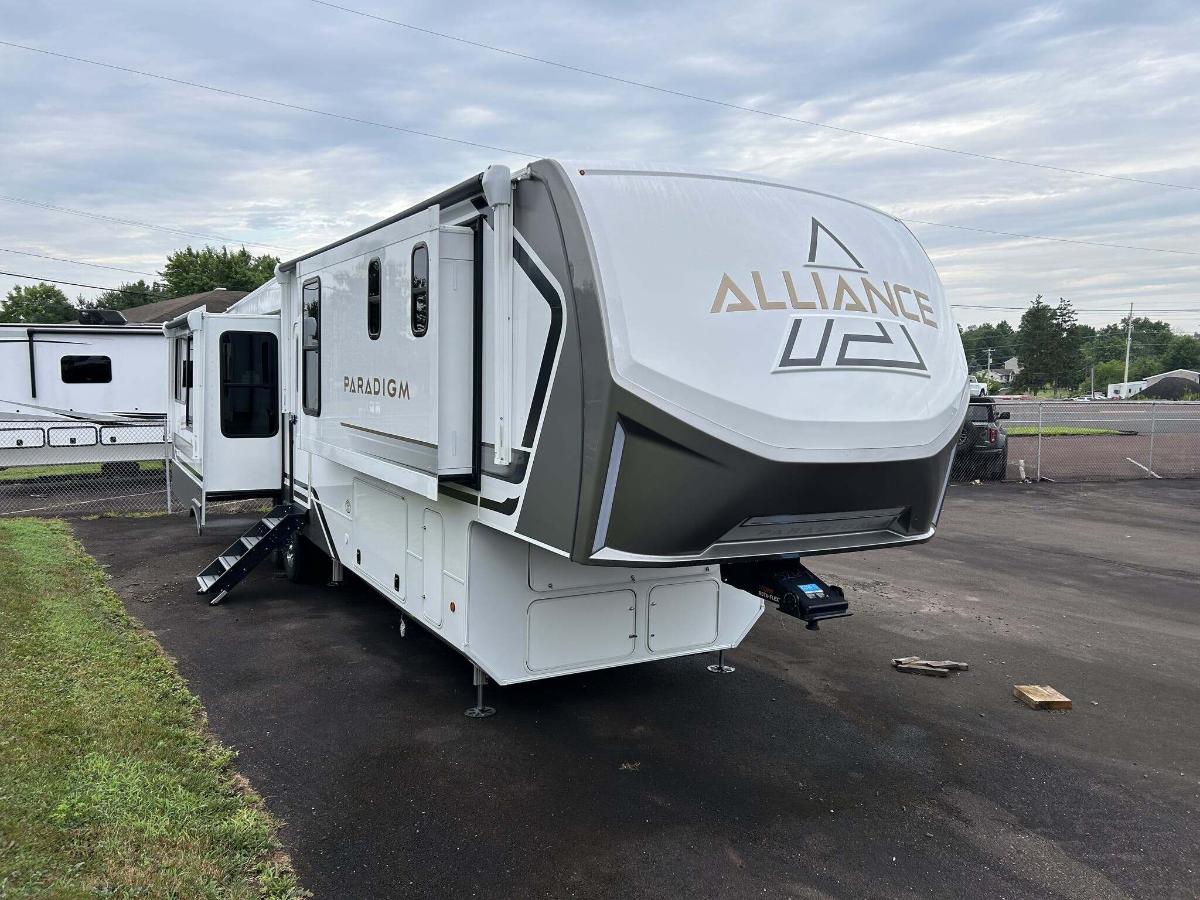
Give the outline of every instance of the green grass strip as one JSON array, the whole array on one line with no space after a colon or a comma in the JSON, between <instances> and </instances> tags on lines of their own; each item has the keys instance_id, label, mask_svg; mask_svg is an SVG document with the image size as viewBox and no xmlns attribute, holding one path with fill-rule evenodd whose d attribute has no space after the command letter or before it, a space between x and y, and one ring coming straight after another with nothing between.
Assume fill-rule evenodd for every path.
<instances>
[{"instance_id":1,"label":"green grass strip","mask_svg":"<svg viewBox=\"0 0 1200 900\"><path fill-rule=\"evenodd\" d=\"M58 465L16 466L0 469L0 482L16 482L33 480L41 477L101 475L101 463L68 463ZM124 467L126 477L132 474L135 466L143 473L163 472L163 463L160 459L143 461L119 463L117 465Z\"/></svg>"},{"instance_id":2,"label":"green grass strip","mask_svg":"<svg viewBox=\"0 0 1200 900\"><path fill-rule=\"evenodd\" d=\"M1112 429L1051 425L1045 425L1040 428L1040 433L1044 436L1109 436L1122 434L1120 432ZM1004 427L1009 436L1037 436L1039 432L1039 427L1035 425L1014 425Z\"/></svg>"},{"instance_id":3,"label":"green grass strip","mask_svg":"<svg viewBox=\"0 0 1200 900\"><path fill-rule=\"evenodd\" d=\"M205 730L202 708L156 643L129 617L98 566L83 550L61 520L0 519L0 897L294 898L304 896L276 837L277 824L232 767L233 752L217 743Z\"/></svg>"}]
</instances>

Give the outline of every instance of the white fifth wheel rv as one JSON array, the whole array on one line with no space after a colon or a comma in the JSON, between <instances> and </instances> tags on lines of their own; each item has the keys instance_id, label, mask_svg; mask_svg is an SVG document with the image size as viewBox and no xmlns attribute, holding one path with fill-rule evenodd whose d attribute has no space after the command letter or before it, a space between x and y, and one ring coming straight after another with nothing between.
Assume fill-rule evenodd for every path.
<instances>
[{"instance_id":1,"label":"white fifth wheel rv","mask_svg":"<svg viewBox=\"0 0 1200 900\"><path fill-rule=\"evenodd\" d=\"M160 326L65 324L0 325L0 466L40 465L163 459L166 368L162 334Z\"/></svg>"},{"instance_id":2,"label":"white fifth wheel rv","mask_svg":"<svg viewBox=\"0 0 1200 900\"><path fill-rule=\"evenodd\" d=\"M963 348L936 272L916 239L898 219L861 204L761 178L639 168L591 168L543 159L515 173L499 165L391 218L277 267L276 278L222 314L192 313L165 326L177 385L189 345L195 362L183 397L177 392L169 415L177 482L189 484L201 509L206 495L273 494L280 505L198 576L200 590L218 601L273 548L294 572L304 554L325 553L470 659L480 686L486 676L505 684L737 646L770 601L810 624L846 613L845 598L801 565L806 555L915 544L933 536L969 397Z\"/></svg>"}]
</instances>

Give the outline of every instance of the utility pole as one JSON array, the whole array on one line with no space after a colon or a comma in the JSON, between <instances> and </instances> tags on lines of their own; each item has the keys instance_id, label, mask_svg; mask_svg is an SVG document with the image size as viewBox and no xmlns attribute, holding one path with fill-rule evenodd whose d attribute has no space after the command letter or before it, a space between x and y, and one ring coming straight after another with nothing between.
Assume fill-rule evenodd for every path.
<instances>
[{"instance_id":1,"label":"utility pole","mask_svg":"<svg viewBox=\"0 0 1200 900\"><path fill-rule=\"evenodd\" d=\"M1129 316L1127 323L1127 341L1124 371L1124 385L1122 391L1123 398L1128 398L1129 394L1129 373L1133 311L1133 304L1131 301Z\"/></svg>"},{"instance_id":2,"label":"utility pole","mask_svg":"<svg viewBox=\"0 0 1200 900\"><path fill-rule=\"evenodd\" d=\"M1093 364L1090 368L1091 380L1091 391L1088 399L1095 399L1095 367Z\"/></svg>"},{"instance_id":3,"label":"utility pole","mask_svg":"<svg viewBox=\"0 0 1200 900\"><path fill-rule=\"evenodd\" d=\"M986 348L987 358L987 368L990 378L990 373L992 369L992 355L994 351L994 348Z\"/></svg>"}]
</instances>

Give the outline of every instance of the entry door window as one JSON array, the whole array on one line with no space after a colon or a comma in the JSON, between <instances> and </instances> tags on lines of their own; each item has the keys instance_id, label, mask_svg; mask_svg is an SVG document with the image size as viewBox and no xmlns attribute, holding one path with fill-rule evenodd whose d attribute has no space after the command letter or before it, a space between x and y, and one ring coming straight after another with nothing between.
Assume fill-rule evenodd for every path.
<instances>
[{"instance_id":1,"label":"entry door window","mask_svg":"<svg viewBox=\"0 0 1200 900\"><path fill-rule=\"evenodd\" d=\"M306 414L315 416L320 414L321 404L320 340L321 296L321 286L319 277L303 284L302 303L303 390L303 407Z\"/></svg>"},{"instance_id":2,"label":"entry door window","mask_svg":"<svg viewBox=\"0 0 1200 900\"><path fill-rule=\"evenodd\" d=\"M222 434L228 438L271 438L278 432L278 347L275 335L261 332L225 332L220 338L220 414Z\"/></svg>"}]
</instances>

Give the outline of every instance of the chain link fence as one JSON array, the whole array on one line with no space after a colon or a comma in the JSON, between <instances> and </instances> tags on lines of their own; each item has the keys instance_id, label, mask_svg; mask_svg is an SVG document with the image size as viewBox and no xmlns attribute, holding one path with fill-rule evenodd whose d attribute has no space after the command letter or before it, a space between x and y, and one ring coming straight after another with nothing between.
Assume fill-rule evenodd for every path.
<instances>
[{"instance_id":1,"label":"chain link fence","mask_svg":"<svg viewBox=\"0 0 1200 900\"><path fill-rule=\"evenodd\" d=\"M1098 481L1200 477L1200 401L1019 401L996 397L973 403L958 443L951 477L953 481ZM0 421L0 516L113 515L187 511L171 498L163 424L131 421L95 422L17 419Z\"/></svg>"},{"instance_id":2,"label":"chain link fence","mask_svg":"<svg viewBox=\"0 0 1200 900\"><path fill-rule=\"evenodd\" d=\"M0 420L0 516L65 516L168 512L170 506L164 425L160 422L49 420L23 418Z\"/></svg>"},{"instance_id":3,"label":"chain link fence","mask_svg":"<svg viewBox=\"0 0 1200 900\"><path fill-rule=\"evenodd\" d=\"M952 479L956 481L992 480L1069 482L1200 477L1200 402L1119 400L1113 401L1027 401L994 397L974 402L957 447Z\"/></svg>"}]
</instances>

